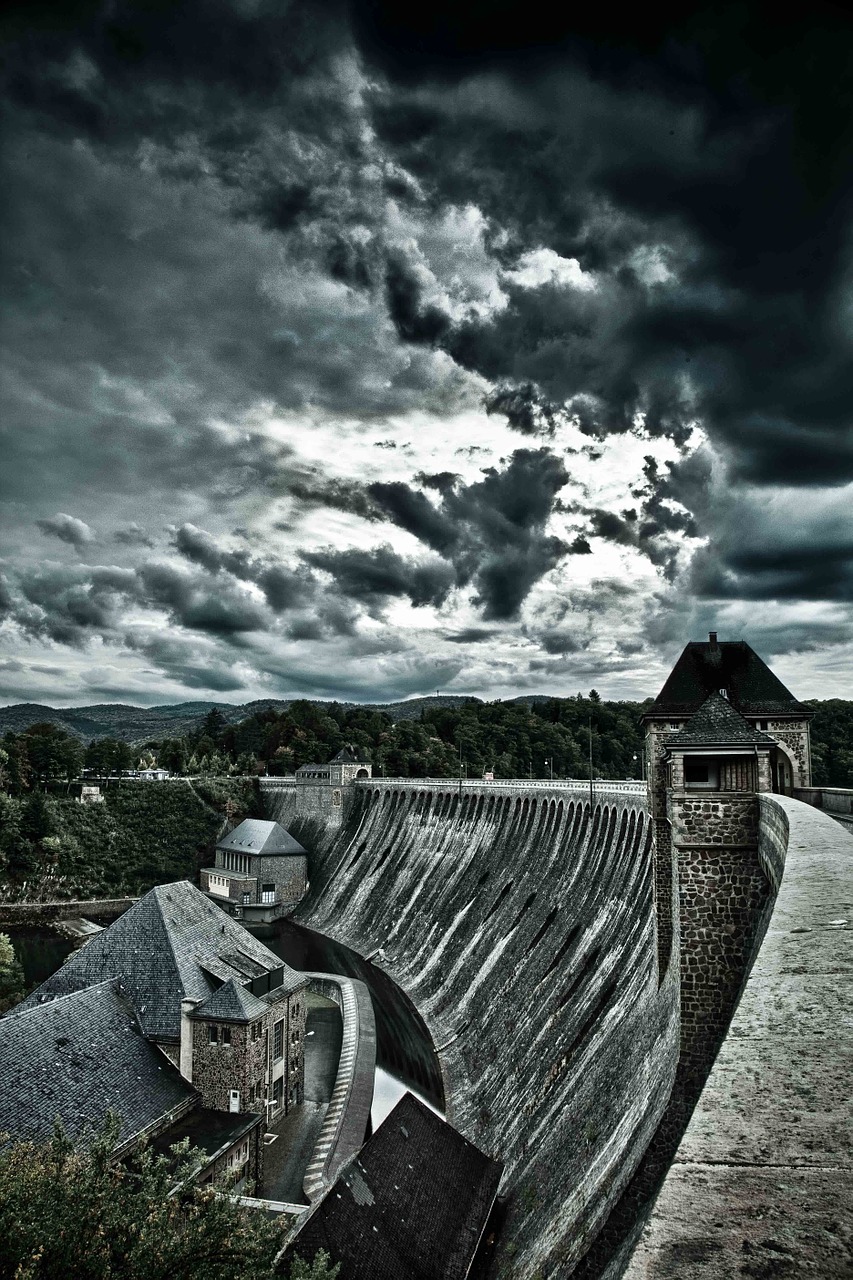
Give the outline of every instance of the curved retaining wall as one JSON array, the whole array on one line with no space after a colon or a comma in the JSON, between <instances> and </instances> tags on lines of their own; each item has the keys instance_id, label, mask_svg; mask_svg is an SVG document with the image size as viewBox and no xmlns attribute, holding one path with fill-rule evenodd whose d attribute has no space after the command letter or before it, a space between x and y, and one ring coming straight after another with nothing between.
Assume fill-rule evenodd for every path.
<instances>
[{"instance_id":1,"label":"curved retaining wall","mask_svg":"<svg viewBox=\"0 0 853 1280\"><path fill-rule=\"evenodd\" d=\"M728 1280L732 1277L849 1277L853 1272L853 1116L849 1085L853 1070L853 1033L845 1001L853 969L853 838L829 817L790 797L760 796L759 857L778 893L765 935L730 1027L659 1195L651 1219L626 1273L630 1280Z\"/></svg>"},{"instance_id":2,"label":"curved retaining wall","mask_svg":"<svg viewBox=\"0 0 853 1280\"><path fill-rule=\"evenodd\" d=\"M507 1214L496 1261L496 1274L519 1280L569 1273L627 1182L658 1123L672 1086L678 1053L678 947L665 974L658 975L652 857L652 831L643 793L636 788L596 792L593 807L583 789L566 786L375 782L347 789L341 828L295 815L293 788L268 792L269 815L293 826L311 852L311 888L296 918L374 960L411 998L431 1031L444 1081L448 1117L463 1134L505 1163Z\"/></svg>"},{"instance_id":3,"label":"curved retaining wall","mask_svg":"<svg viewBox=\"0 0 853 1280\"><path fill-rule=\"evenodd\" d=\"M303 1181L303 1190L311 1202L324 1194L335 1180L342 1165L362 1148L367 1134L373 1097L376 1054L375 1024L370 994L364 983L344 976L308 972L309 989L335 1002L341 1010L343 1029L341 1053L335 1084L314 1151Z\"/></svg>"}]
</instances>

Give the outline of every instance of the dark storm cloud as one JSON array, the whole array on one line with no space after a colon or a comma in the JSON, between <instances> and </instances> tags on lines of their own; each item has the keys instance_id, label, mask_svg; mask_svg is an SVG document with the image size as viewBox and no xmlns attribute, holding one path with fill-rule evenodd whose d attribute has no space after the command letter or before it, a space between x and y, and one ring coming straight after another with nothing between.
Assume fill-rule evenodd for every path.
<instances>
[{"instance_id":1,"label":"dark storm cloud","mask_svg":"<svg viewBox=\"0 0 853 1280\"><path fill-rule=\"evenodd\" d=\"M252 556L244 549L234 550L222 548L211 534L187 522L176 531L174 540L176 548L184 557L215 575L220 573L229 574L238 579L255 583L263 592L269 605L276 614L308 603L312 599L316 585L306 571L295 571L284 565Z\"/></svg>"},{"instance_id":2,"label":"dark storm cloud","mask_svg":"<svg viewBox=\"0 0 853 1280\"><path fill-rule=\"evenodd\" d=\"M67 514L59 512L54 516L36 521L37 526L44 534L55 537L76 547L80 548L94 541L95 536L93 530L83 521Z\"/></svg>"},{"instance_id":3,"label":"dark storm cloud","mask_svg":"<svg viewBox=\"0 0 853 1280\"><path fill-rule=\"evenodd\" d=\"M267 629L268 618L257 602L227 579L213 583L203 576L194 575L166 562L142 565L137 572L139 595L145 603L162 607L180 624L190 629L234 639L242 633Z\"/></svg>"},{"instance_id":4,"label":"dark storm cloud","mask_svg":"<svg viewBox=\"0 0 853 1280\"><path fill-rule=\"evenodd\" d=\"M486 397L483 404L488 414L502 414L511 427L523 434L554 434L558 417L558 408L546 400L531 381L518 386L501 385Z\"/></svg>"},{"instance_id":5,"label":"dark storm cloud","mask_svg":"<svg viewBox=\"0 0 853 1280\"><path fill-rule=\"evenodd\" d=\"M122 601L135 590L134 572L114 567L48 564L20 575L17 585L21 595L11 604L10 614L25 634L77 647L84 645L93 635L110 636L120 622Z\"/></svg>"},{"instance_id":6,"label":"dark storm cloud","mask_svg":"<svg viewBox=\"0 0 853 1280\"><path fill-rule=\"evenodd\" d=\"M624 429L642 412L648 431L682 441L697 416L731 455L738 475L766 484L838 483L853 474L850 410L853 375L844 312L849 303L849 231L853 197L853 124L845 87L850 17L832 5L774 15L771 34L763 7L719 6L711 23L670 7L603 28L591 13L552 17L540 6L506 5L482 24L465 7L397 11L377 4L355 7L362 46L396 82L376 119L391 152L447 200L473 200L504 234L498 251L508 267L525 251L545 244L598 276L596 290L509 289L509 307L498 315L449 327L427 322L411 286L405 327L410 340L440 342L462 363L506 384L503 412L520 431L535 430L537 397L567 406L594 435Z\"/></svg>"},{"instance_id":7,"label":"dark storm cloud","mask_svg":"<svg viewBox=\"0 0 853 1280\"><path fill-rule=\"evenodd\" d=\"M704 549L697 552L692 562L690 582L697 595L733 599L760 600L820 600L853 601L853 538L845 545L821 544L818 540L805 547L791 546L728 549L724 559L714 550Z\"/></svg>"},{"instance_id":8,"label":"dark storm cloud","mask_svg":"<svg viewBox=\"0 0 853 1280\"><path fill-rule=\"evenodd\" d=\"M190 689L207 689L217 692L235 691L244 687L245 681L234 671L233 666L211 655L207 656L201 654L196 640L187 641L173 637L136 635L132 633L124 637L124 643L127 648L144 656L160 671ZM139 694L134 692L132 700L137 700Z\"/></svg>"},{"instance_id":9,"label":"dark storm cloud","mask_svg":"<svg viewBox=\"0 0 853 1280\"><path fill-rule=\"evenodd\" d=\"M346 596L367 602L393 597L406 597L417 607L430 604L437 606L445 601L453 584L453 574L449 567L440 560L424 561L407 560L398 554L387 544L365 550L354 549L341 551L329 550L302 553L307 563L332 575L339 590Z\"/></svg>"},{"instance_id":10,"label":"dark storm cloud","mask_svg":"<svg viewBox=\"0 0 853 1280\"><path fill-rule=\"evenodd\" d=\"M473 627L469 627L455 633L446 633L443 638L446 642L466 645L479 643L490 640L500 633L490 629Z\"/></svg>"},{"instance_id":11,"label":"dark storm cloud","mask_svg":"<svg viewBox=\"0 0 853 1280\"><path fill-rule=\"evenodd\" d=\"M451 476L432 486L440 491L436 504L422 492L402 482L376 482L367 491L386 519L414 536L453 565L457 586L474 585L476 600L489 620L514 617L534 584L571 551L560 539L545 534L545 525L555 508L556 496L570 479L562 461L547 448L515 451L502 470L492 467L483 470L484 479L466 485ZM425 483L437 477L420 477Z\"/></svg>"}]
</instances>

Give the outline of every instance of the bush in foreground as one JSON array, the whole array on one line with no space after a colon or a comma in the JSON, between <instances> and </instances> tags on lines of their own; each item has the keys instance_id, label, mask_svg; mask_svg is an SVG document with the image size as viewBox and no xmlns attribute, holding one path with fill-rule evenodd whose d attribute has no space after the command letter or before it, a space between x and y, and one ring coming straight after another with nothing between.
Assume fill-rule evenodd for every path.
<instances>
[{"instance_id":1,"label":"bush in foreground","mask_svg":"<svg viewBox=\"0 0 853 1280\"><path fill-rule=\"evenodd\" d=\"M0 1150L0 1277L7 1280L113 1280L266 1280L273 1275L273 1261L283 1242L283 1224L257 1211L243 1209L228 1197L191 1183L198 1166L199 1154L176 1148L177 1160L143 1149L123 1163L113 1163L115 1127L111 1122L86 1152L76 1151L61 1132L45 1145L19 1141ZM334 1280L338 1270L319 1254L312 1264L299 1261L291 1271L292 1280Z\"/></svg>"}]
</instances>

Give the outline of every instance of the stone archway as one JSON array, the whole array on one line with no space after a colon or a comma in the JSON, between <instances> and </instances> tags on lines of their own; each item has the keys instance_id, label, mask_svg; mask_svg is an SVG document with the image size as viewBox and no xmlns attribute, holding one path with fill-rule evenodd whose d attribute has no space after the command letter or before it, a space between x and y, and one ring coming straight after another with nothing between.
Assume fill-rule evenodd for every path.
<instances>
[{"instance_id":1,"label":"stone archway","mask_svg":"<svg viewBox=\"0 0 853 1280\"><path fill-rule=\"evenodd\" d=\"M773 792L785 795L792 795L794 787L801 784L798 777L799 773L797 762L785 744L776 740L774 749L771 753L771 769Z\"/></svg>"}]
</instances>

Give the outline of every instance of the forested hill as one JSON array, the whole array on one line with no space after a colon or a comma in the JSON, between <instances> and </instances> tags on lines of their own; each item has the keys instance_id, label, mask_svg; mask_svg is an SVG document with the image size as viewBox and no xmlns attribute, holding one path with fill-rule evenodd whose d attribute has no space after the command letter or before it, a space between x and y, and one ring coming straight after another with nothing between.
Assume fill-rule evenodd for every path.
<instances>
[{"instance_id":1,"label":"forested hill","mask_svg":"<svg viewBox=\"0 0 853 1280\"><path fill-rule=\"evenodd\" d=\"M58 708L36 703L19 703L0 708L0 734L24 732L35 724L53 723L84 743L103 738L110 738L140 746L158 738L183 736L196 730L214 708L228 724L236 724L251 716L269 711L285 713L295 700L265 699L238 705L217 702L199 701L145 708L124 704L99 704L68 708ZM394 722L405 719L418 719L424 707L458 706L470 701L481 701L458 695L435 695L394 703L371 705L371 709L382 711ZM320 701L311 704L323 709L335 704L350 709L363 705L350 703L336 704Z\"/></svg>"}]
</instances>

